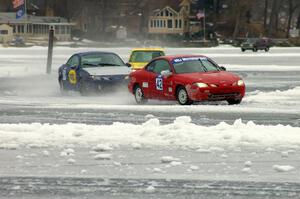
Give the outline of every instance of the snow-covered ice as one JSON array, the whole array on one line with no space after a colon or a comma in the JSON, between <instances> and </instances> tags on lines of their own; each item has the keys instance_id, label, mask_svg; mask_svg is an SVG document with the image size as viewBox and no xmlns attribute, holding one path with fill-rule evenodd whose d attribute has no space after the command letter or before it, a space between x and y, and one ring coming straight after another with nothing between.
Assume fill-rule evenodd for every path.
<instances>
[{"instance_id":1,"label":"snow-covered ice","mask_svg":"<svg viewBox=\"0 0 300 199\"><path fill-rule=\"evenodd\" d=\"M183 51L187 53L208 55L221 65L238 74L246 81L247 93L242 103L236 106L228 106L226 102L216 103L202 103L190 106L180 106L173 102L154 102L150 100L149 104L137 106L132 96L126 92L106 95L83 97L75 93L70 93L65 96L60 96L57 80L57 69L75 52L99 50L116 52L127 62L131 48L78 48L58 47L54 49L52 75L45 75L46 57L47 51L45 47L19 48L0 48L0 77L4 82L0 87L0 101L2 114L0 130L1 175L13 175L24 176L29 174L39 176L66 176L118 178L146 178L179 179L239 181L246 181L299 182L299 159L298 155L300 148L300 111L299 48L273 48L267 53L242 52L237 48L223 46L215 48L202 49L196 48L166 48L167 54L179 54ZM143 183L139 188L140 192L152 193L160 190L159 184ZM33 118L27 121L27 114L35 114ZM213 125L206 123L208 119L215 121ZM291 122L282 124L283 119ZM272 119L273 123L267 123ZM123 113L124 117L119 117Z\"/></svg>"}]
</instances>

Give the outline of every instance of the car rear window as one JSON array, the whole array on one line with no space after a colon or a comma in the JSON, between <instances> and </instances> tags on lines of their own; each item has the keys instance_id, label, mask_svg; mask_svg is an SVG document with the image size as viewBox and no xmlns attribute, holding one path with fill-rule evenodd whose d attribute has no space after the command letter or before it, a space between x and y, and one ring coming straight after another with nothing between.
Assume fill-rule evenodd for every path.
<instances>
[{"instance_id":1,"label":"car rear window","mask_svg":"<svg viewBox=\"0 0 300 199\"><path fill-rule=\"evenodd\" d=\"M131 56L130 61L131 62L149 62L153 59L161 56L164 56L164 52L160 51L134 51Z\"/></svg>"}]
</instances>

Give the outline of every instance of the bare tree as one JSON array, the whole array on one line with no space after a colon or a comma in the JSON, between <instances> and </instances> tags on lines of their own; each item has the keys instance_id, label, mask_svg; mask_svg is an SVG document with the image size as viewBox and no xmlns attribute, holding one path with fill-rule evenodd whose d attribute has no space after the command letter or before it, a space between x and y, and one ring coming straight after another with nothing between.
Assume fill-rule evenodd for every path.
<instances>
[{"instance_id":1,"label":"bare tree","mask_svg":"<svg viewBox=\"0 0 300 199\"><path fill-rule=\"evenodd\" d=\"M236 38L240 30L241 23L246 17L246 12L250 10L253 3L253 1L243 0L237 0L239 1L233 0L232 3L234 5L233 9L233 13L235 13L235 17L234 15L235 21L235 26L233 34L233 38Z\"/></svg>"},{"instance_id":2,"label":"bare tree","mask_svg":"<svg viewBox=\"0 0 300 199\"><path fill-rule=\"evenodd\" d=\"M292 19L295 12L300 6L300 4L299 0L288 0L288 9L289 7L288 16L288 22L286 31L286 35L287 39L289 37L289 33L291 26Z\"/></svg>"},{"instance_id":3,"label":"bare tree","mask_svg":"<svg viewBox=\"0 0 300 199\"><path fill-rule=\"evenodd\" d=\"M269 0L265 0L264 15L264 26L265 30L267 27L267 22L268 14Z\"/></svg>"},{"instance_id":4,"label":"bare tree","mask_svg":"<svg viewBox=\"0 0 300 199\"><path fill-rule=\"evenodd\" d=\"M270 36L275 34L276 31L277 33L278 25L278 15L280 8L280 4L281 0L273 0L271 12L269 25L268 26L268 35Z\"/></svg>"},{"instance_id":5,"label":"bare tree","mask_svg":"<svg viewBox=\"0 0 300 199\"><path fill-rule=\"evenodd\" d=\"M299 12L297 20L297 24L296 28L299 29L300 29L300 12Z\"/></svg>"}]
</instances>

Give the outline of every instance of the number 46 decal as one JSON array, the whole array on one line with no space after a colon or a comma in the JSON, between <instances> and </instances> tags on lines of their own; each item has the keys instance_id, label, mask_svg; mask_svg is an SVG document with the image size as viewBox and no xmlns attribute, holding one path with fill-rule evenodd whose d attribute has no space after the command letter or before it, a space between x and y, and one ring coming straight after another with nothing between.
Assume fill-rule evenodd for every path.
<instances>
[{"instance_id":1,"label":"number 46 decal","mask_svg":"<svg viewBox=\"0 0 300 199\"><path fill-rule=\"evenodd\" d=\"M162 91L163 89L163 77L162 76L158 76L156 79L156 89Z\"/></svg>"}]
</instances>

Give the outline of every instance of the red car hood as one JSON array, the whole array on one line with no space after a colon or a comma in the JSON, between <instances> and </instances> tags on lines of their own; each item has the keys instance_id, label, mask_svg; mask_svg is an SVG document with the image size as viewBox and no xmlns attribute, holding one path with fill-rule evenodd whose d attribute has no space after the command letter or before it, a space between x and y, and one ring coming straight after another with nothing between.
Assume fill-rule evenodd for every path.
<instances>
[{"instance_id":1,"label":"red car hood","mask_svg":"<svg viewBox=\"0 0 300 199\"><path fill-rule=\"evenodd\" d=\"M189 83L194 83L199 82L212 84L225 83L233 83L239 80L240 78L236 75L235 74L223 71L218 71L216 72L205 72L180 74L176 74L176 78L177 77L182 80L184 80Z\"/></svg>"}]
</instances>

